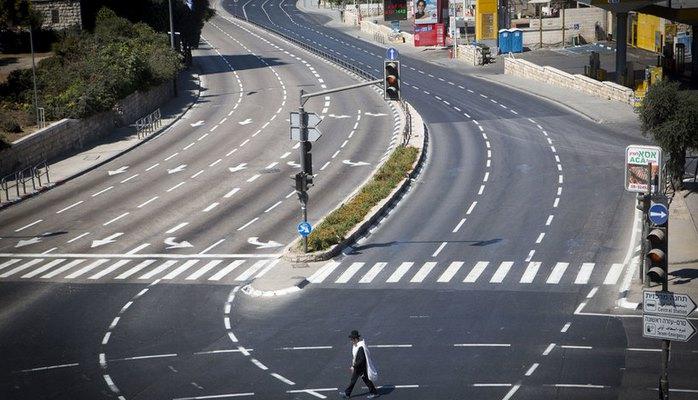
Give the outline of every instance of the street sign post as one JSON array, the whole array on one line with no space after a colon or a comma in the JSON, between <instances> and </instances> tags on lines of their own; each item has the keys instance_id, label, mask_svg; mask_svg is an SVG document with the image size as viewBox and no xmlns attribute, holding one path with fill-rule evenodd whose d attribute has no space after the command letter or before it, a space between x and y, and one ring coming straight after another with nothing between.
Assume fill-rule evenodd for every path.
<instances>
[{"instance_id":1,"label":"street sign post","mask_svg":"<svg viewBox=\"0 0 698 400\"><path fill-rule=\"evenodd\" d=\"M696 309L696 305L688 295L670 292L643 291L643 313L656 314L664 316L685 317L689 315Z\"/></svg>"},{"instance_id":2,"label":"street sign post","mask_svg":"<svg viewBox=\"0 0 698 400\"><path fill-rule=\"evenodd\" d=\"M305 238L305 237L309 236L312 231L312 226L306 221L299 223L297 227L297 230L300 235Z\"/></svg>"},{"instance_id":3,"label":"street sign post","mask_svg":"<svg viewBox=\"0 0 698 400\"><path fill-rule=\"evenodd\" d=\"M385 60L396 61L399 57L399 53L397 49L391 47L386 50Z\"/></svg>"},{"instance_id":4,"label":"street sign post","mask_svg":"<svg viewBox=\"0 0 698 400\"><path fill-rule=\"evenodd\" d=\"M639 145L631 145L626 148L625 162L626 166L625 171L625 190L630 192L645 193L649 191L647 186L648 178L648 164L651 164L651 173L649 177L653 187L658 183L659 179L662 175L662 151L660 147ZM659 190L655 189L652 193Z\"/></svg>"},{"instance_id":5,"label":"street sign post","mask_svg":"<svg viewBox=\"0 0 698 400\"><path fill-rule=\"evenodd\" d=\"M658 315L651 315L645 314L643 317L643 337L657 339L679 341L685 342L691 339L696 332L695 328L690 321L684 318L680 318Z\"/></svg>"},{"instance_id":6,"label":"street sign post","mask_svg":"<svg viewBox=\"0 0 698 400\"><path fill-rule=\"evenodd\" d=\"M669 213L668 208L663 204L659 203L655 203L651 205L648 213L649 219L653 224L658 225L662 225L666 223L668 219Z\"/></svg>"}]
</instances>

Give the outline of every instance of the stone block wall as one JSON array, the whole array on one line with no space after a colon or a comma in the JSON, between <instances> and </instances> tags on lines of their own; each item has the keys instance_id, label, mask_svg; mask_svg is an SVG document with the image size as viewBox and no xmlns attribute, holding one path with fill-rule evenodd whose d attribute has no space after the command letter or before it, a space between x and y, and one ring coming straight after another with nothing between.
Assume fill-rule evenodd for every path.
<instances>
[{"instance_id":1,"label":"stone block wall","mask_svg":"<svg viewBox=\"0 0 698 400\"><path fill-rule=\"evenodd\" d=\"M476 50L476 46L470 45L458 45L458 50L457 55L458 59L462 60L466 62L471 65L481 65L482 61Z\"/></svg>"},{"instance_id":2,"label":"stone block wall","mask_svg":"<svg viewBox=\"0 0 698 400\"><path fill-rule=\"evenodd\" d=\"M609 81L605 81L601 82L580 74L570 74L552 67L546 66L540 66L525 60L516 59L509 57L504 57L504 73L528 79L536 80L560 87L573 89L605 99L622 102L632 105L634 104L635 98L633 90Z\"/></svg>"},{"instance_id":3,"label":"stone block wall","mask_svg":"<svg viewBox=\"0 0 698 400\"><path fill-rule=\"evenodd\" d=\"M587 42L592 42L596 41L596 26L598 25L602 34L608 32L608 26L607 11L596 7L589 7L587 8L574 8L565 10L565 41L569 44L573 36L578 34ZM546 18L542 19L543 25L544 36L543 40L544 44L549 44L560 43L562 38L562 16L554 18ZM526 45L528 32L531 32L530 37L530 43L538 46L539 40L538 32L540 25L539 19L532 18L524 36L524 44Z\"/></svg>"},{"instance_id":4,"label":"stone block wall","mask_svg":"<svg viewBox=\"0 0 698 400\"><path fill-rule=\"evenodd\" d=\"M32 5L34 9L42 13L43 16L42 29L61 30L76 27L82 29L80 0L33 0ZM54 17L57 18L57 22L54 22Z\"/></svg>"},{"instance_id":5,"label":"stone block wall","mask_svg":"<svg viewBox=\"0 0 698 400\"><path fill-rule=\"evenodd\" d=\"M128 125L157 109L160 105L173 97L173 87L171 81L145 92L137 92L128 96L117 104L112 111L105 112L81 120L69 119L63 119L14 142L11 147L0 151L0 178L18 170L32 166L45 160L52 160L68 152L81 149L86 145L109 135L115 128Z\"/></svg>"}]
</instances>

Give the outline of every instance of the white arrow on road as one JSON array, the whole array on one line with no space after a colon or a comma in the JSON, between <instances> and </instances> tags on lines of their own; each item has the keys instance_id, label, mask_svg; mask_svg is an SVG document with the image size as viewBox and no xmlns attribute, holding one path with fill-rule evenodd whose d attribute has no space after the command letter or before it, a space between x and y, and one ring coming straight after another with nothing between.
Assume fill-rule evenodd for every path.
<instances>
[{"instance_id":1,"label":"white arrow on road","mask_svg":"<svg viewBox=\"0 0 698 400\"><path fill-rule=\"evenodd\" d=\"M198 120L200 121L195 122L197 123L189 124L193 127L198 127L204 125L204 121L202 120Z\"/></svg>"},{"instance_id":2,"label":"white arrow on road","mask_svg":"<svg viewBox=\"0 0 698 400\"><path fill-rule=\"evenodd\" d=\"M301 165L297 163L296 163L293 161L288 161L287 164L288 165L295 168L300 168Z\"/></svg>"},{"instance_id":3,"label":"white arrow on road","mask_svg":"<svg viewBox=\"0 0 698 400\"><path fill-rule=\"evenodd\" d=\"M123 166L115 170L110 170L108 171L108 175L111 176L123 173L130 167L128 166Z\"/></svg>"},{"instance_id":4,"label":"white arrow on road","mask_svg":"<svg viewBox=\"0 0 698 400\"><path fill-rule=\"evenodd\" d=\"M93 240L91 246L91 248L93 248L110 243L115 242L114 238L115 239L123 235L123 233L115 233L103 239L99 240Z\"/></svg>"},{"instance_id":5,"label":"white arrow on road","mask_svg":"<svg viewBox=\"0 0 698 400\"><path fill-rule=\"evenodd\" d=\"M242 163L237 166L228 168L230 172L237 172L246 169L247 167L246 168L247 163Z\"/></svg>"},{"instance_id":6,"label":"white arrow on road","mask_svg":"<svg viewBox=\"0 0 698 400\"><path fill-rule=\"evenodd\" d=\"M167 237L164 242L164 243L169 246L165 249L184 248L192 247L194 246L190 243L186 241L179 242L179 243L175 241L176 237Z\"/></svg>"},{"instance_id":7,"label":"white arrow on road","mask_svg":"<svg viewBox=\"0 0 698 400\"><path fill-rule=\"evenodd\" d=\"M246 125L251 123L253 121L249 118L245 119L244 121L240 121L239 124L242 125Z\"/></svg>"},{"instance_id":8,"label":"white arrow on road","mask_svg":"<svg viewBox=\"0 0 698 400\"><path fill-rule=\"evenodd\" d=\"M370 116L374 116L376 117L381 116L385 116L389 114L383 113L379 113L365 112L364 114Z\"/></svg>"},{"instance_id":9,"label":"white arrow on road","mask_svg":"<svg viewBox=\"0 0 698 400\"><path fill-rule=\"evenodd\" d=\"M262 242L259 241L259 237L251 237L249 238L248 238L247 242L252 245L257 246L257 249L262 249L269 248L280 247L283 245L279 243L274 241L273 240L266 243Z\"/></svg>"},{"instance_id":10,"label":"white arrow on road","mask_svg":"<svg viewBox=\"0 0 698 400\"><path fill-rule=\"evenodd\" d=\"M174 173L183 171L186 167L187 165L185 164L183 164L173 169L169 169L167 170L168 174L172 174Z\"/></svg>"},{"instance_id":11,"label":"white arrow on road","mask_svg":"<svg viewBox=\"0 0 698 400\"><path fill-rule=\"evenodd\" d=\"M22 247L33 244L39 243L41 240L41 238L39 237L33 237L33 238L26 240L19 240L15 247L16 248Z\"/></svg>"},{"instance_id":12,"label":"white arrow on road","mask_svg":"<svg viewBox=\"0 0 698 400\"><path fill-rule=\"evenodd\" d=\"M370 165L370 163L364 162L363 161L353 162L349 160L343 160L343 163L352 167Z\"/></svg>"},{"instance_id":13,"label":"white arrow on road","mask_svg":"<svg viewBox=\"0 0 698 400\"><path fill-rule=\"evenodd\" d=\"M329 114L328 117L339 119L350 118L350 116L348 115L341 115Z\"/></svg>"}]
</instances>

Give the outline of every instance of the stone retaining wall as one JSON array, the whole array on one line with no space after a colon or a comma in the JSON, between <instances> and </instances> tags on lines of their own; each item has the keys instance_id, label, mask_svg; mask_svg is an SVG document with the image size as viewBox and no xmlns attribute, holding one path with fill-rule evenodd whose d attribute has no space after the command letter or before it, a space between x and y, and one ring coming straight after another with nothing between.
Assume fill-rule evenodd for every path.
<instances>
[{"instance_id":1,"label":"stone retaining wall","mask_svg":"<svg viewBox=\"0 0 698 400\"><path fill-rule=\"evenodd\" d=\"M509 57L504 57L504 73L513 75L524 78L536 80L560 87L570 88L576 90L602 98L610 100L618 101L632 105L634 104L634 92L629 88L607 81L598 81L580 74L571 74L549 66L540 66L525 60L516 59Z\"/></svg>"},{"instance_id":2,"label":"stone retaining wall","mask_svg":"<svg viewBox=\"0 0 698 400\"><path fill-rule=\"evenodd\" d=\"M32 166L42 161L53 159L69 151L80 149L86 145L110 134L115 128L129 125L139 118L148 114L156 109L166 101L173 97L173 84L169 82L145 92L137 92L128 96L117 104L112 111L105 112L81 120L71 119L63 119L18 140L13 142L11 148L0 151L0 177L4 176L18 170Z\"/></svg>"}]
</instances>

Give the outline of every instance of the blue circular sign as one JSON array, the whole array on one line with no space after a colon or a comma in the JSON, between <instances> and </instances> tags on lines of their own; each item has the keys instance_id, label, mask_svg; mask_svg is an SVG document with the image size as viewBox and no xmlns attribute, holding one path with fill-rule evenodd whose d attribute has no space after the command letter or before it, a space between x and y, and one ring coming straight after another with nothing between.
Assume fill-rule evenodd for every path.
<instances>
[{"instance_id":1,"label":"blue circular sign","mask_svg":"<svg viewBox=\"0 0 698 400\"><path fill-rule=\"evenodd\" d=\"M648 214L650 221L656 225L662 225L666 223L668 219L669 212L666 206L660 203L654 203L650 208Z\"/></svg>"},{"instance_id":2,"label":"blue circular sign","mask_svg":"<svg viewBox=\"0 0 698 400\"><path fill-rule=\"evenodd\" d=\"M307 222L300 222L302 223L298 224L297 229L298 233L303 237L307 237L310 234L312 230L312 226Z\"/></svg>"},{"instance_id":3,"label":"blue circular sign","mask_svg":"<svg viewBox=\"0 0 698 400\"><path fill-rule=\"evenodd\" d=\"M394 48L391 47L386 50L386 54L385 58L388 60L394 61L398 59L399 55L398 50Z\"/></svg>"}]
</instances>

